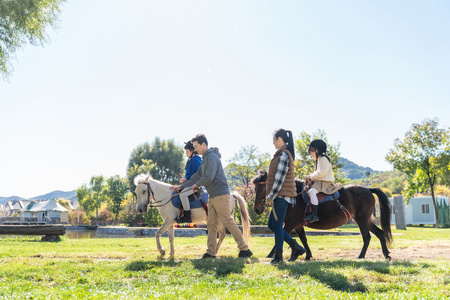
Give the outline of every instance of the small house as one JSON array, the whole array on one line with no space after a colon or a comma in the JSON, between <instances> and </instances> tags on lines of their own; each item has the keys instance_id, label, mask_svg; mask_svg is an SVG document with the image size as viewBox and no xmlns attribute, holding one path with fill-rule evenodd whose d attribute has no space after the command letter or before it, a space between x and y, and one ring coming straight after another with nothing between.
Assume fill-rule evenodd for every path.
<instances>
[{"instance_id":1,"label":"small house","mask_svg":"<svg viewBox=\"0 0 450 300\"><path fill-rule=\"evenodd\" d=\"M425 196L421 197L414 197L410 199L408 205L404 204L405 218L405 223L408 225L416 224L418 225L435 224L436 222L435 210L434 209L433 200L431 196ZM449 201L447 197L435 197L438 214L439 221L440 225L446 226L450 226L449 215ZM395 212L393 200L394 199L390 198L391 205L393 206L391 220L392 224L395 224Z\"/></svg>"},{"instance_id":2,"label":"small house","mask_svg":"<svg viewBox=\"0 0 450 300\"><path fill-rule=\"evenodd\" d=\"M52 223L68 223L69 210L60 205L56 200L52 199L53 200L49 200L38 202L31 202L28 206L21 210L20 215L21 218L36 218L39 220L51 219Z\"/></svg>"}]
</instances>

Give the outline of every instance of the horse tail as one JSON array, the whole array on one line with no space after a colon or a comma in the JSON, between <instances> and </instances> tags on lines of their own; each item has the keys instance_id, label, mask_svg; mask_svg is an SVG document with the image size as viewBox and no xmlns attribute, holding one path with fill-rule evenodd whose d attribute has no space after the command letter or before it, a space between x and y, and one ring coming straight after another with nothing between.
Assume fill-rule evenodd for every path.
<instances>
[{"instance_id":1,"label":"horse tail","mask_svg":"<svg viewBox=\"0 0 450 300\"><path fill-rule=\"evenodd\" d=\"M375 194L376 194L379 200L380 210L380 222L387 245L388 245L392 242L391 223L391 212L392 208L390 203L389 200L386 195L381 189L377 188L370 188L370 191Z\"/></svg>"},{"instance_id":2,"label":"horse tail","mask_svg":"<svg viewBox=\"0 0 450 300\"><path fill-rule=\"evenodd\" d=\"M243 197L236 191L234 191L231 193L234 198L237 199L237 203L240 210L241 219L243 235L245 241L248 246L251 246L251 242L250 238L251 234L250 223L251 219L247 208L247 203Z\"/></svg>"}]
</instances>

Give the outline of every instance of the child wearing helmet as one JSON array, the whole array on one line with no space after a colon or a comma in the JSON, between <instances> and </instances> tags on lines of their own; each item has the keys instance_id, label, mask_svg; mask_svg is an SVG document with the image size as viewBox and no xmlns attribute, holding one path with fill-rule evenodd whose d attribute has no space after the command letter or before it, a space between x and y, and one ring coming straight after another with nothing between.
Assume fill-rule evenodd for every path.
<instances>
[{"instance_id":1,"label":"child wearing helmet","mask_svg":"<svg viewBox=\"0 0 450 300\"><path fill-rule=\"evenodd\" d=\"M319 221L318 214L318 202L317 193L322 192L326 194L332 194L334 193L343 187L341 183L333 183L335 179L333 173L330 159L327 155L327 145L322 139L315 139L309 144L308 151L316 163L314 172L306 177L306 183L312 183L308 192L311 201L312 213L305 216L304 220L311 222Z\"/></svg>"}]
</instances>

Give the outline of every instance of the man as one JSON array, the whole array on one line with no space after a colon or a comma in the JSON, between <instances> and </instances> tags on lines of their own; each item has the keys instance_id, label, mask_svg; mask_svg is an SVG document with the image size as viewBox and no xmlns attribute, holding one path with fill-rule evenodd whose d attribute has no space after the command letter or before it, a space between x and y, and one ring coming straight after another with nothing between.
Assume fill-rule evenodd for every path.
<instances>
[{"instance_id":1,"label":"man","mask_svg":"<svg viewBox=\"0 0 450 300\"><path fill-rule=\"evenodd\" d=\"M226 177L220 160L221 156L217 148L212 147L208 149L208 142L204 134L198 134L191 140L197 153L202 156L202 161L199 170L188 180L179 186L172 187L172 189L178 191L191 186L193 190L201 186L205 187L209 195L208 214L207 225L208 233L207 252L203 255L202 259L209 258L216 258L217 231L217 227L219 219L229 231L232 235L236 242L240 251L238 257L249 257L253 254L249 249L240 230L232 217L233 210L231 197Z\"/></svg>"}]
</instances>

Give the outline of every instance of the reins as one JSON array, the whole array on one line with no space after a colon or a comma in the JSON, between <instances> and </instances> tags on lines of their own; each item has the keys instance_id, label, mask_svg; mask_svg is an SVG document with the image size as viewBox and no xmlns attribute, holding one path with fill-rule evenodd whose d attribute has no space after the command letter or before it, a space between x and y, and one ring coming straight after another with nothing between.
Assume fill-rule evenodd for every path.
<instances>
[{"instance_id":1,"label":"reins","mask_svg":"<svg viewBox=\"0 0 450 300\"><path fill-rule=\"evenodd\" d=\"M148 205L153 208L154 207L161 207L167 205L170 201L170 200L179 195L186 192L190 191L190 189L184 190L180 192L174 194L170 197L166 199L156 200L154 191L153 191L149 182L145 182L142 184L146 184L148 187L149 188L148 193ZM154 201L151 201L150 198L150 192L152 193L152 197ZM167 201L166 203L159 205L155 205L162 202L166 201Z\"/></svg>"}]
</instances>

